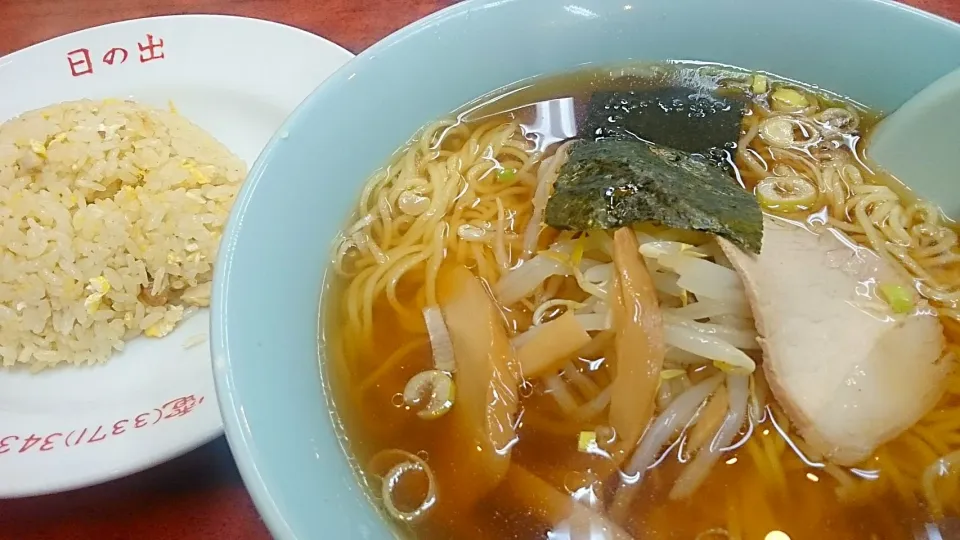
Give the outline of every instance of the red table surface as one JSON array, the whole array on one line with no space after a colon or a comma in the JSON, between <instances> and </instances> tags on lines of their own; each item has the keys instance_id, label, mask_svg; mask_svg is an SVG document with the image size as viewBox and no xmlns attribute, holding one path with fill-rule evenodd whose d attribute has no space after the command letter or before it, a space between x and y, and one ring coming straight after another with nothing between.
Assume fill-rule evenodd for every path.
<instances>
[{"instance_id":1,"label":"red table surface","mask_svg":"<svg viewBox=\"0 0 960 540\"><path fill-rule=\"evenodd\" d=\"M242 484L223 437L193 452L156 468L106 484L67 493L0 502L0 540L11 540L239 540L271 538ZM456 0L29 0L0 0L0 55L79 29L126 19L179 13L222 13L274 20L312 31L357 53L395 30L442 7L453 4ZM910 4L960 22L960 0L906 0Z\"/></svg>"}]
</instances>

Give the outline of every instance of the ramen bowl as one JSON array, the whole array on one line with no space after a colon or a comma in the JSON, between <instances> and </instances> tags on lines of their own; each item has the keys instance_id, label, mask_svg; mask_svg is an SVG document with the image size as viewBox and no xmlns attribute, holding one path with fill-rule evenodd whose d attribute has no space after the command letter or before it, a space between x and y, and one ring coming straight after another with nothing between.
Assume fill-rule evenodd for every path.
<instances>
[{"instance_id":1,"label":"ramen bowl","mask_svg":"<svg viewBox=\"0 0 960 540\"><path fill-rule=\"evenodd\" d=\"M890 111L933 80L954 69L960 53L960 26L894 2L879 0L808 0L800 10L795 4L748 0L631 1L468 0L413 24L364 51L318 88L285 123L255 164L234 208L219 257L213 301L212 344L217 387L228 440L247 487L273 536L285 540L334 537L376 539L395 535L359 483L337 417L328 403L320 320L324 275L330 265L334 239L348 218L365 180L422 126L493 90L536 76L565 72L585 65L673 59L721 63L776 73L848 96L874 109Z\"/></svg>"}]
</instances>

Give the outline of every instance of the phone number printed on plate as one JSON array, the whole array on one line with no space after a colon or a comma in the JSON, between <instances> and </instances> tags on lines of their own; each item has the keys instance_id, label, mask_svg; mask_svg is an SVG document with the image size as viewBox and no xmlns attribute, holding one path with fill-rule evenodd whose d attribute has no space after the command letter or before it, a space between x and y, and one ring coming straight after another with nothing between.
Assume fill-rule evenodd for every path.
<instances>
[{"instance_id":1,"label":"phone number printed on plate","mask_svg":"<svg viewBox=\"0 0 960 540\"><path fill-rule=\"evenodd\" d=\"M98 443L110 437L120 436L130 431L155 425L163 420L170 420L185 416L203 403L204 398L191 395L171 400L158 407L129 418L122 418L111 424L101 424L94 427L90 426L68 431L25 435L7 434L0 433L0 455L9 454L24 454L32 451L45 452L58 449L75 447L79 445Z\"/></svg>"}]
</instances>

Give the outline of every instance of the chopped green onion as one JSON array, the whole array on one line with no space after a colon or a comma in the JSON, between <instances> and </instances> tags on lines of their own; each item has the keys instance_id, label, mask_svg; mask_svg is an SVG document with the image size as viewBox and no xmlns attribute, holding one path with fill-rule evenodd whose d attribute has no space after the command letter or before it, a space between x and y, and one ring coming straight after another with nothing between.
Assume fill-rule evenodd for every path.
<instances>
[{"instance_id":1,"label":"chopped green onion","mask_svg":"<svg viewBox=\"0 0 960 540\"><path fill-rule=\"evenodd\" d=\"M809 208L818 198L818 188L805 178L797 176L788 176L784 177L772 176L760 181L754 190L761 206L766 210L779 213L790 213Z\"/></svg>"},{"instance_id":2,"label":"chopped green onion","mask_svg":"<svg viewBox=\"0 0 960 540\"><path fill-rule=\"evenodd\" d=\"M686 370L680 369L665 369L661 371L661 378L664 380L669 380L687 374Z\"/></svg>"},{"instance_id":3,"label":"chopped green onion","mask_svg":"<svg viewBox=\"0 0 960 540\"><path fill-rule=\"evenodd\" d=\"M724 373L733 374L750 374L753 370L749 368L719 360L713 360L713 366Z\"/></svg>"},{"instance_id":4,"label":"chopped green onion","mask_svg":"<svg viewBox=\"0 0 960 540\"><path fill-rule=\"evenodd\" d=\"M581 431L579 435L578 444L578 451L585 453L589 453L597 447L597 434L593 431Z\"/></svg>"},{"instance_id":5,"label":"chopped green onion","mask_svg":"<svg viewBox=\"0 0 960 540\"><path fill-rule=\"evenodd\" d=\"M751 88L754 94L764 94L767 90L767 77L761 74L757 74L753 76L752 88Z\"/></svg>"},{"instance_id":6,"label":"chopped green onion","mask_svg":"<svg viewBox=\"0 0 960 540\"><path fill-rule=\"evenodd\" d=\"M915 304L913 292L907 287L896 284L882 284L878 287L883 298L890 306L894 313L901 314L906 313L912 310Z\"/></svg>"},{"instance_id":7,"label":"chopped green onion","mask_svg":"<svg viewBox=\"0 0 960 540\"><path fill-rule=\"evenodd\" d=\"M395 449L383 451L374 456L372 463L398 457L403 458L391 468L382 476L381 487L382 500L384 508L389 515L400 522L411 523L420 520L436 503L437 483L431 469L423 459L408 452ZM427 482L427 489L420 504L412 510L402 510L394 503L394 494L403 476L418 473L423 475Z\"/></svg>"},{"instance_id":8,"label":"chopped green onion","mask_svg":"<svg viewBox=\"0 0 960 540\"><path fill-rule=\"evenodd\" d=\"M580 263L581 263L586 246L588 233L585 233L576 239L573 251L570 257L571 266L575 267L579 267Z\"/></svg>"},{"instance_id":9,"label":"chopped green onion","mask_svg":"<svg viewBox=\"0 0 960 540\"><path fill-rule=\"evenodd\" d=\"M786 148L795 144L795 128L796 124L787 117L781 116L764 119L760 124L758 131L760 138L772 146L780 148Z\"/></svg>"},{"instance_id":10,"label":"chopped green onion","mask_svg":"<svg viewBox=\"0 0 960 540\"><path fill-rule=\"evenodd\" d=\"M499 181L508 182L514 180L516 176L517 170L513 168L505 168L499 170L497 174Z\"/></svg>"},{"instance_id":11,"label":"chopped green onion","mask_svg":"<svg viewBox=\"0 0 960 540\"><path fill-rule=\"evenodd\" d=\"M427 370L416 375L409 380L403 392L404 402L407 406L413 407L420 404L424 397L430 397L424 409L417 412L418 417L428 420L436 419L445 414L452 408L455 400L456 386L450 375L440 370Z\"/></svg>"},{"instance_id":12,"label":"chopped green onion","mask_svg":"<svg viewBox=\"0 0 960 540\"><path fill-rule=\"evenodd\" d=\"M801 110L809 105L808 99L800 92L791 88L782 87L775 90L771 96L773 103L774 109L779 111L790 110Z\"/></svg>"}]
</instances>

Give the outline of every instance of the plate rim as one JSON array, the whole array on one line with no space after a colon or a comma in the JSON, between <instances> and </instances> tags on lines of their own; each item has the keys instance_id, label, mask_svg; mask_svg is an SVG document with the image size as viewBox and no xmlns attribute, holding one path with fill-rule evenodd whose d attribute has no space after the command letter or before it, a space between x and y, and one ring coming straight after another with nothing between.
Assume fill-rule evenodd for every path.
<instances>
[{"instance_id":1,"label":"plate rim","mask_svg":"<svg viewBox=\"0 0 960 540\"><path fill-rule=\"evenodd\" d=\"M262 18L228 14L204 13L183 13L140 17L115 21L76 30L62 34L34 43L0 56L0 60L8 60L20 54L29 52L33 49L43 46L55 41L72 37L78 34L100 30L112 27L119 27L145 21L156 21L198 19L225 20L232 22L238 22L242 21L258 23L268 26L280 27L280 29L289 30L301 34L332 46L349 55L351 59L357 55L352 51L332 40L299 27L280 22Z\"/></svg>"},{"instance_id":2,"label":"plate rim","mask_svg":"<svg viewBox=\"0 0 960 540\"><path fill-rule=\"evenodd\" d=\"M41 487L33 487L29 489L18 489L14 486L6 485L0 494L0 500L25 498L66 492L102 484L139 473L185 455L212 441L224 433L224 422L219 408L220 402L216 400L219 422L211 422L193 437L185 437L180 445L170 449L147 454L136 454L114 465L101 467L99 473L88 471L66 481L48 483ZM0 67L59 41L69 39L81 34L97 32L149 21L170 21L199 20L211 23L252 24L299 35L318 47L326 49L325 53L342 55L341 65L323 80L328 78L355 57L354 53L333 40L293 25L261 18L227 14L201 13L173 14L126 19L83 28L54 36L0 56ZM210 353L208 373L215 389L214 362L213 351L207 343ZM284 123L312 93L312 89L296 106L287 113ZM249 165L251 171L258 158ZM0 124L10 119L0 118ZM209 308L211 320L213 309ZM226 235L220 238L222 243ZM268 143L261 151L267 149Z\"/></svg>"}]
</instances>

